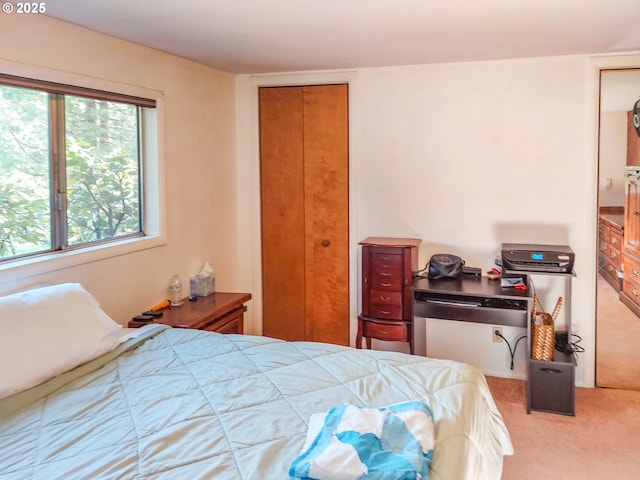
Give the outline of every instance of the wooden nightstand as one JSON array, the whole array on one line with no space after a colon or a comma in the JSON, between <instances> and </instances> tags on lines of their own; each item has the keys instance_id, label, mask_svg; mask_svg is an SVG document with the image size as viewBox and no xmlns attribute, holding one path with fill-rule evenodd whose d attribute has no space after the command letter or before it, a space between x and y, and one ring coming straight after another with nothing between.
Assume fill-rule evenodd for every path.
<instances>
[{"instance_id":1,"label":"wooden nightstand","mask_svg":"<svg viewBox=\"0 0 640 480\"><path fill-rule=\"evenodd\" d=\"M151 323L165 324L177 328L199 329L221 333L243 333L243 315L247 308L244 304L251 299L251 295L247 293L235 293L216 292L204 297L197 297L197 301L189 301L187 297L180 307L170 307L162 310L163 316L148 322L130 321L128 326L136 328Z\"/></svg>"}]
</instances>

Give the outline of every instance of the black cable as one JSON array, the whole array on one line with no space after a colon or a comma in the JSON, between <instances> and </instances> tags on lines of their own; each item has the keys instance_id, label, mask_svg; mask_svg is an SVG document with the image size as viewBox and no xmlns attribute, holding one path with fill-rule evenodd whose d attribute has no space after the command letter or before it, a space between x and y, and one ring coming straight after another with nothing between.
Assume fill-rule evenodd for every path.
<instances>
[{"instance_id":1,"label":"black cable","mask_svg":"<svg viewBox=\"0 0 640 480\"><path fill-rule=\"evenodd\" d=\"M512 349L510 344L508 340L503 336L501 332L495 330L494 334L499 337L503 339L506 343L509 349L511 358L510 369L514 371L514 359L517 349L519 342L523 339L527 338L527 335L525 334L517 338L513 349Z\"/></svg>"},{"instance_id":2,"label":"black cable","mask_svg":"<svg viewBox=\"0 0 640 480\"><path fill-rule=\"evenodd\" d=\"M579 335L571 334L571 341L567 340L567 335L556 334L555 339L555 349L561 352L568 354L572 354L577 361L578 359L577 354L585 351L583 347L577 344L583 340Z\"/></svg>"}]
</instances>

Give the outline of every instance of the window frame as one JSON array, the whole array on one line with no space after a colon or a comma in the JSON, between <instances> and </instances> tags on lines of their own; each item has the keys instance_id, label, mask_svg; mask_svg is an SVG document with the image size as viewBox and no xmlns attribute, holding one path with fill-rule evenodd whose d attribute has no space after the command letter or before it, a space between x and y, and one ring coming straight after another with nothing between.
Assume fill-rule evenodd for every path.
<instances>
[{"instance_id":1,"label":"window frame","mask_svg":"<svg viewBox=\"0 0 640 480\"><path fill-rule=\"evenodd\" d=\"M61 93L110 101L129 103L147 108L139 108L139 169L141 177L141 209L140 214L141 232L105 240L71 246L61 250L47 250L37 253L7 258L0 261L0 274L20 269L21 275L40 274L161 246L166 244L166 219L163 182L162 142L164 94L159 91L103 80L89 79L75 75L41 69L38 76L29 71L26 75L14 65L0 60L0 83L5 85L44 90L50 93ZM48 79L62 77L65 83ZM10 74L1 72L15 70Z\"/></svg>"}]
</instances>

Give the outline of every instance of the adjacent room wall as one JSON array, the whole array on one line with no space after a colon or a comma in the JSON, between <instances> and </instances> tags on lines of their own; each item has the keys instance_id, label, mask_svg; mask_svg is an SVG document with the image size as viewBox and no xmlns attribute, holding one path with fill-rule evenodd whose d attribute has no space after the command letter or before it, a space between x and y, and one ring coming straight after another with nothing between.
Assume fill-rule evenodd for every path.
<instances>
[{"instance_id":1,"label":"adjacent room wall","mask_svg":"<svg viewBox=\"0 0 640 480\"><path fill-rule=\"evenodd\" d=\"M117 321L124 324L133 316L166 298L170 276L176 272L183 278L183 293L188 294L188 276L198 272L206 259L214 266L218 290L238 289L237 257L238 253L236 193L235 131L235 79L233 75L66 23L41 15L0 15L0 72L19 75L45 76L47 80L62 82L79 82L98 89L116 85L125 90L148 89L160 93L163 112L162 127L165 134L161 141L161 161L163 184L161 199L166 206L165 244L146 250L57 270L46 264L33 268L0 270L0 294L35 285L68 281L80 282L97 297L107 312Z\"/></svg>"},{"instance_id":2,"label":"adjacent room wall","mask_svg":"<svg viewBox=\"0 0 640 480\"><path fill-rule=\"evenodd\" d=\"M623 207L625 200L625 176L627 141L627 111L614 111L612 112L602 112L600 116L599 175L599 206L614 206ZM610 178L610 184L606 180Z\"/></svg>"}]
</instances>

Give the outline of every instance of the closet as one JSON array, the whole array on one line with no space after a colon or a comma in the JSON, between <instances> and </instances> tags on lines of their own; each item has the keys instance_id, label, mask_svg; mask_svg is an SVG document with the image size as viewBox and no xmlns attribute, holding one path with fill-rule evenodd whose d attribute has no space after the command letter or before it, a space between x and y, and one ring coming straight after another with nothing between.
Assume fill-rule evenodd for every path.
<instances>
[{"instance_id":1,"label":"closet","mask_svg":"<svg viewBox=\"0 0 640 480\"><path fill-rule=\"evenodd\" d=\"M263 316L263 334L287 340L306 340L349 345L349 331L348 144L348 85L329 85L282 87L263 87L259 89L260 174L261 194Z\"/></svg>"}]
</instances>

